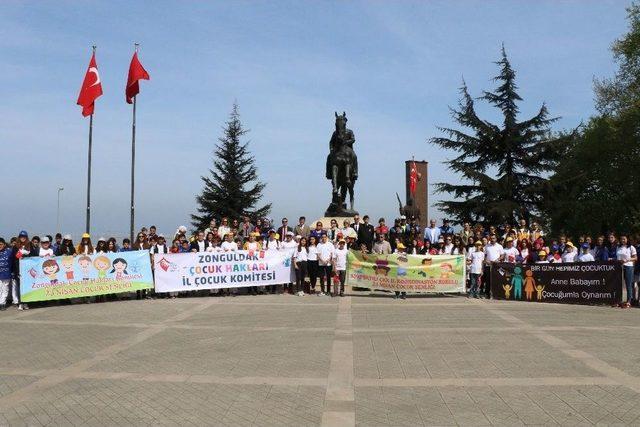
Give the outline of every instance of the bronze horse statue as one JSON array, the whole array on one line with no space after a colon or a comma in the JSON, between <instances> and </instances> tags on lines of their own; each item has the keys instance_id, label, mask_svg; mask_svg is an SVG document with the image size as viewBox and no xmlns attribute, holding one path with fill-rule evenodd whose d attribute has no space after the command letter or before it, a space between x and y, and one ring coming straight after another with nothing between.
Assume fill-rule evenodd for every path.
<instances>
[{"instance_id":1,"label":"bronze horse statue","mask_svg":"<svg viewBox=\"0 0 640 427\"><path fill-rule=\"evenodd\" d=\"M345 111L341 116L335 111L335 130L332 135L330 142L330 152L327 157L326 168L326 178L331 180L332 184L332 202L327 212L327 216L342 215L346 214L350 215L354 213L354 184L358 177L358 170L357 157L353 149L355 138L353 132L346 127L347 119ZM346 194L348 191L350 198L350 211L346 211Z\"/></svg>"}]
</instances>

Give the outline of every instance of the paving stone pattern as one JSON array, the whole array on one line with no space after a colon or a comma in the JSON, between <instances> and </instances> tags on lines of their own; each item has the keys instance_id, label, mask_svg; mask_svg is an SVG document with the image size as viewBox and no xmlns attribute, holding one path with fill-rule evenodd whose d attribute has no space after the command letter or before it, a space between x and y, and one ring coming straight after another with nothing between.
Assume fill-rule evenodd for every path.
<instances>
[{"instance_id":1,"label":"paving stone pattern","mask_svg":"<svg viewBox=\"0 0 640 427\"><path fill-rule=\"evenodd\" d=\"M468 299L460 296L411 296L404 302L379 293L351 292L346 298L300 297L285 295L187 298L53 306L21 312L11 309L0 313L0 426L126 426L149 425L186 426L409 426L640 425L640 310Z\"/></svg>"}]
</instances>

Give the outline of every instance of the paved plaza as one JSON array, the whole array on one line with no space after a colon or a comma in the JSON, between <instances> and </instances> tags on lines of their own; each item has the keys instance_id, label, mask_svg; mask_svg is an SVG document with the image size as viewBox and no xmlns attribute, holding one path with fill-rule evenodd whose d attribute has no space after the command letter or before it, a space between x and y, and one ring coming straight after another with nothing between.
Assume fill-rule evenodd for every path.
<instances>
[{"instance_id":1,"label":"paved plaza","mask_svg":"<svg viewBox=\"0 0 640 427\"><path fill-rule=\"evenodd\" d=\"M45 307L22 312L11 309L0 314L0 425L84 425L117 426L148 425L328 426L517 425L640 425L640 310L498 301L472 300L459 296L411 297L403 302L382 294L352 294L344 298L300 297L286 295L188 298Z\"/></svg>"}]
</instances>

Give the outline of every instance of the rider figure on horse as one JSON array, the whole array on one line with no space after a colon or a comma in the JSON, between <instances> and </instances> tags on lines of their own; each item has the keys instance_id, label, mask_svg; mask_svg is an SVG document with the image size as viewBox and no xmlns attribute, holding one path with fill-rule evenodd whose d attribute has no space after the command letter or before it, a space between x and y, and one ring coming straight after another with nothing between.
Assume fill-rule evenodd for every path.
<instances>
[{"instance_id":1,"label":"rider figure on horse","mask_svg":"<svg viewBox=\"0 0 640 427\"><path fill-rule=\"evenodd\" d=\"M330 152L327 157L326 168L326 178L332 181L332 202L326 212L327 216L347 214L354 214L354 185L358 175L357 157L353 149L353 145L355 141L354 133L349 129L346 128L347 117L344 111L341 116L335 113L335 130L332 135L330 142ZM347 193L349 194L350 210L346 210L346 197Z\"/></svg>"},{"instance_id":2,"label":"rider figure on horse","mask_svg":"<svg viewBox=\"0 0 640 427\"><path fill-rule=\"evenodd\" d=\"M346 128L347 117L344 111L342 115L338 115L335 111L336 123L336 129L333 133L330 142L330 152L327 157L326 166L326 178L331 180L333 176L332 173L332 168L333 160L337 153L348 156L351 166L350 177L347 178L352 184L357 180L358 174L358 170L357 157L353 149L353 145L355 141L354 133L350 129Z\"/></svg>"}]
</instances>

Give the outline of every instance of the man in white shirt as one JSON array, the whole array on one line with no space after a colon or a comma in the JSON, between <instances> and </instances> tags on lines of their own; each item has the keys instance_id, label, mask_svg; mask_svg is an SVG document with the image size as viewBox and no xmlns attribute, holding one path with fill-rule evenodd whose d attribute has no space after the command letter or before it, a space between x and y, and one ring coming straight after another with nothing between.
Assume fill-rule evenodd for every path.
<instances>
[{"instance_id":1,"label":"man in white shirt","mask_svg":"<svg viewBox=\"0 0 640 427\"><path fill-rule=\"evenodd\" d=\"M332 274L332 261L335 249L333 244L328 241L328 237L326 233L322 233L321 242L317 245L318 259L319 273L321 288L320 296L325 295L325 279L327 284L326 293L330 294Z\"/></svg>"},{"instance_id":2,"label":"man in white shirt","mask_svg":"<svg viewBox=\"0 0 640 427\"><path fill-rule=\"evenodd\" d=\"M519 255L518 249L514 247L514 243L513 238L509 236L505 239L505 243L506 247L504 249L504 261L510 263L515 263Z\"/></svg>"},{"instance_id":3,"label":"man in white shirt","mask_svg":"<svg viewBox=\"0 0 640 427\"><path fill-rule=\"evenodd\" d=\"M335 270L339 277L340 285L339 296L342 297L344 296L344 286L346 278L346 272L348 249L346 249L346 243L344 239L341 239L338 243L338 247L335 249L333 257L333 266ZM338 293L334 285L334 292L333 296L336 296Z\"/></svg>"},{"instance_id":4,"label":"man in white shirt","mask_svg":"<svg viewBox=\"0 0 640 427\"><path fill-rule=\"evenodd\" d=\"M504 248L498 243L496 233L490 235L490 242L484 247L485 260L484 273L484 292L487 299L489 299L491 294L491 281L490 277L492 264L499 262L505 259Z\"/></svg>"},{"instance_id":5,"label":"man in white shirt","mask_svg":"<svg viewBox=\"0 0 640 427\"><path fill-rule=\"evenodd\" d=\"M483 267L485 256L482 246L482 241L476 241L473 249L471 249L467 255L467 265L469 266L470 278L470 285L468 297L473 296L473 298L478 298L478 290L483 271Z\"/></svg>"}]
</instances>

